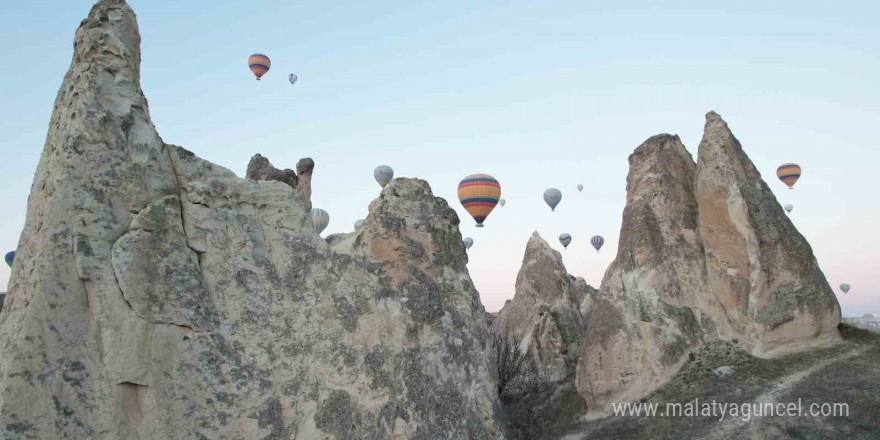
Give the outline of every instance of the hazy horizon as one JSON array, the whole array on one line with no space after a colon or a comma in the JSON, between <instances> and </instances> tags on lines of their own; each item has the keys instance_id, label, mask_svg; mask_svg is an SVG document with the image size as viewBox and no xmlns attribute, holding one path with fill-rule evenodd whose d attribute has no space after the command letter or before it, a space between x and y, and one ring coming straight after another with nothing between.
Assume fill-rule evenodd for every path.
<instances>
[{"instance_id":1,"label":"hazy horizon","mask_svg":"<svg viewBox=\"0 0 880 440\"><path fill-rule=\"evenodd\" d=\"M880 258L879 212L871 184L880 153L875 127L880 112L880 34L880 3L863 1L823 3L745 1L734 4L672 2L661 7L643 0L596 6L577 1L443 2L242 2L216 3L208 10L196 3L132 0L142 35L141 85L149 101L152 120L165 142L179 145L243 177L249 158L259 152L280 168L293 168L300 157L314 158L313 205L329 212L331 222L322 235L351 231L380 190L371 173L380 163L394 167L395 177L420 177L460 215L462 235L475 238L467 266L487 310L496 311L511 297L527 240L535 229L563 255L567 270L597 287L617 251L629 154L648 137L660 133L677 133L695 158L707 110L723 116L781 203L793 203L792 221L810 244L847 317L880 312L880 294L875 269ZM0 169L7 180L0 195L7 212L0 220L0 251L14 250L24 225L29 191L44 143L55 96L71 60L74 32L94 2L50 0L8 8L0 19L0 49L7 60L29 60L0 72L0 130ZM456 199L457 182L471 173L489 173L500 181L507 206L497 206L480 230ZM791 192L774 176L777 165L793 161L803 166L804 175ZM272 58L272 69L258 83L246 66L248 55L259 52ZM561 189L564 197L554 213L544 204L542 194L549 186ZM600 234L607 240L599 254L590 246L589 237ZM566 251L556 239L564 231L574 236ZM0 291L5 291L10 269L1 265ZM845 281L853 286L847 296L836 287ZM295 86L287 82L288 72L300 76Z\"/></svg>"}]
</instances>

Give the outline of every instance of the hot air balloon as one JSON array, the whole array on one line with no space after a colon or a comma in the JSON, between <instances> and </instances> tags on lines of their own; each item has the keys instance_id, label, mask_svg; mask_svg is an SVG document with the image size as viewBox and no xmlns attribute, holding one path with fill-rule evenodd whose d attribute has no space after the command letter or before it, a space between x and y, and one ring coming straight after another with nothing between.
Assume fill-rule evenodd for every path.
<instances>
[{"instance_id":1,"label":"hot air balloon","mask_svg":"<svg viewBox=\"0 0 880 440\"><path fill-rule=\"evenodd\" d=\"M564 233L559 236L559 240L562 245L567 249L567 247L570 243L572 239L571 235L567 233Z\"/></svg>"},{"instance_id":2,"label":"hot air balloon","mask_svg":"<svg viewBox=\"0 0 880 440\"><path fill-rule=\"evenodd\" d=\"M256 77L257 80L260 80L262 76L266 74L269 70L271 66L271 62L269 58L265 55L261 54L252 54L248 60L248 64L250 69Z\"/></svg>"},{"instance_id":3,"label":"hot air balloon","mask_svg":"<svg viewBox=\"0 0 880 440\"><path fill-rule=\"evenodd\" d=\"M466 249L470 249L474 242L473 238L469 237L467 237L463 239L463 243L465 244L466 248Z\"/></svg>"},{"instance_id":4,"label":"hot air balloon","mask_svg":"<svg viewBox=\"0 0 880 440\"><path fill-rule=\"evenodd\" d=\"M582 192L583 188L584 188L583 184L578 184L577 186L577 190L580 192Z\"/></svg>"},{"instance_id":5,"label":"hot air balloon","mask_svg":"<svg viewBox=\"0 0 880 440\"><path fill-rule=\"evenodd\" d=\"M506 202L506 200L505 199L501 199L500 198L499 203L503 208L505 206Z\"/></svg>"},{"instance_id":6,"label":"hot air balloon","mask_svg":"<svg viewBox=\"0 0 880 440\"><path fill-rule=\"evenodd\" d=\"M849 292L851 288L850 284L844 283L840 285L840 288L845 294Z\"/></svg>"},{"instance_id":7,"label":"hot air balloon","mask_svg":"<svg viewBox=\"0 0 880 440\"><path fill-rule=\"evenodd\" d=\"M10 269L13 265L13 261L15 256L15 251L9 251L5 256L5 262L9 265Z\"/></svg>"},{"instance_id":8,"label":"hot air balloon","mask_svg":"<svg viewBox=\"0 0 880 440\"><path fill-rule=\"evenodd\" d=\"M791 204L785 204L784 207L785 211L789 213L793 210L793 205Z\"/></svg>"},{"instance_id":9,"label":"hot air balloon","mask_svg":"<svg viewBox=\"0 0 880 440\"><path fill-rule=\"evenodd\" d=\"M590 241L592 245L597 251L597 252L600 250L604 243L604 238L601 236L597 235L597 236L592 237Z\"/></svg>"},{"instance_id":10,"label":"hot air balloon","mask_svg":"<svg viewBox=\"0 0 880 440\"><path fill-rule=\"evenodd\" d=\"M561 191L555 188L550 188L545 191L543 197L546 203L551 207L551 211L555 211L555 207L558 205L561 200L562 196Z\"/></svg>"},{"instance_id":11,"label":"hot air balloon","mask_svg":"<svg viewBox=\"0 0 880 440\"><path fill-rule=\"evenodd\" d=\"M777 175L779 179L789 187L789 189L793 189L793 187L797 180L800 178L802 170L801 167L796 164L792 163L787 163L778 167L777 171Z\"/></svg>"},{"instance_id":12,"label":"hot air balloon","mask_svg":"<svg viewBox=\"0 0 880 440\"><path fill-rule=\"evenodd\" d=\"M328 225L330 220L329 214L323 209L314 208L311 212L311 218L314 225L319 235Z\"/></svg>"},{"instance_id":13,"label":"hot air balloon","mask_svg":"<svg viewBox=\"0 0 880 440\"><path fill-rule=\"evenodd\" d=\"M374 171L374 178L383 188L393 179L394 173L392 168L386 165L381 165L376 167Z\"/></svg>"},{"instance_id":14,"label":"hot air balloon","mask_svg":"<svg viewBox=\"0 0 880 440\"><path fill-rule=\"evenodd\" d=\"M483 227L483 223L499 201L501 193L500 184L495 178L487 174L473 174L464 178L460 183L458 187L458 196L461 204L475 220L478 227Z\"/></svg>"},{"instance_id":15,"label":"hot air balloon","mask_svg":"<svg viewBox=\"0 0 880 440\"><path fill-rule=\"evenodd\" d=\"M291 84L292 85L296 82L298 78L296 74L292 73L290 74L289 75L289 81Z\"/></svg>"},{"instance_id":16,"label":"hot air balloon","mask_svg":"<svg viewBox=\"0 0 880 440\"><path fill-rule=\"evenodd\" d=\"M365 221L364 219L360 219L356 221L354 225L355 229L355 230L359 229L364 225Z\"/></svg>"}]
</instances>

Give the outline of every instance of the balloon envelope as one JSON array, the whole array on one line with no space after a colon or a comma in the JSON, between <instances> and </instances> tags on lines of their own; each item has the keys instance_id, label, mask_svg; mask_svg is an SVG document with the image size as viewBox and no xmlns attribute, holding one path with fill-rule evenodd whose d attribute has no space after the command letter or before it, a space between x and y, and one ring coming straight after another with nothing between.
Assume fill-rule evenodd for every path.
<instances>
[{"instance_id":1,"label":"balloon envelope","mask_svg":"<svg viewBox=\"0 0 880 440\"><path fill-rule=\"evenodd\" d=\"M289 81L292 85L296 82L298 78L296 74L291 73L290 75L289 73Z\"/></svg>"},{"instance_id":2,"label":"balloon envelope","mask_svg":"<svg viewBox=\"0 0 880 440\"><path fill-rule=\"evenodd\" d=\"M360 219L356 221L354 225L355 229L355 230L359 229L364 225L365 221L364 219Z\"/></svg>"},{"instance_id":3,"label":"balloon envelope","mask_svg":"<svg viewBox=\"0 0 880 440\"><path fill-rule=\"evenodd\" d=\"M393 179L394 173L392 168L386 165L381 165L376 167L374 171L374 178L383 188Z\"/></svg>"},{"instance_id":4,"label":"balloon envelope","mask_svg":"<svg viewBox=\"0 0 880 440\"><path fill-rule=\"evenodd\" d=\"M249 57L248 62L249 67L252 72L256 77L259 81L261 77L267 73L271 66L271 61L266 55L262 54L254 54Z\"/></svg>"},{"instance_id":5,"label":"balloon envelope","mask_svg":"<svg viewBox=\"0 0 880 440\"><path fill-rule=\"evenodd\" d=\"M597 251L598 252L603 245L604 243L604 238L601 236L597 235L597 236L592 237L590 241L592 245Z\"/></svg>"},{"instance_id":6,"label":"balloon envelope","mask_svg":"<svg viewBox=\"0 0 880 440\"><path fill-rule=\"evenodd\" d=\"M463 243L465 244L466 248L466 249L470 249L474 242L473 238L469 237L467 237L463 239Z\"/></svg>"},{"instance_id":7,"label":"balloon envelope","mask_svg":"<svg viewBox=\"0 0 880 440\"><path fill-rule=\"evenodd\" d=\"M567 247L570 243L572 239L571 235L567 233L564 233L559 236L559 240L561 244L563 244L564 248L568 248Z\"/></svg>"},{"instance_id":8,"label":"balloon envelope","mask_svg":"<svg viewBox=\"0 0 880 440\"><path fill-rule=\"evenodd\" d=\"M319 235L328 225L330 220L329 215L325 210L316 208L311 210L311 214L312 222L316 229Z\"/></svg>"},{"instance_id":9,"label":"balloon envelope","mask_svg":"<svg viewBox=\"0 0 880 440\"><path fill-rule=\"evenodd\" d=\"M506 202L506 200L505 199L501 199L500 198L499 203L503 208L505 206Z\"/></svg>"},{"instance_id":10,"label":"balloon envelope","mask_svg":"<svg viewBox=\"0 0 880 440\"><path fill-rule=\"evenodd\" d=\"M780 180L784 183L791 189L799 178L800 178L802 170L801 167L796 164L792 163L787 163L778 167L777 171L777 175Z\"/></svg>"},{"instance_id":11,"label":"balloon envelope","mask_svg":"<svg viewBox=\"0 0 880 440\"><path fill-rule=\"evenodd\" d=\"M460 183L458 187L458 196L461 204L475 220L478 227L483 227L483 223L487 217L498 203L500 198L501 192L500 183L493 177L487 174L473 174L464 178Z\"/></svg>"},{"instance_id":12,"label":"balloon envelope","mask_svg":"<svg viewBox=\"0 0 880 440\"><path fill-rule=\"evenodd\" d=\"M851 287L849 284L845 283L840 285L840 289L845 293L847 293L850 291Z\"/></svg>"},{"instance_id":13,"label":"balloon envelope","mask_svg":"<svg viewBox=\"0 0 880 440\"><path fill-rule=\"evenodd\" d=\"M546 203L550 206L552 211L555 211L555 207L558 205L561 200L562 196L561 191L555 188L550 188L545 191L543 197Z\"/></svg>"},{"instance_id":14,"label":"balloon envelope","mask_svg":"<svg viewBox=\"0 0 880 440\"><path fill-rule=\"evenodd\" d=\"M578 191L581 192L582 192L582 191L584 187L582 184L578 184L577 187Z\"/></svg>"},{"instance_id":15,"label":"balloon envelope","mask_svg":"<svg viewBox=\"0 0 880 440\"><path fill-rule=\"evenodd\" d=\"M9 251L5 256L5 262L11 267L13 266L13 262L15 254L15 251Z\"/></svg>"},{"instance_id":16,"label":"balloon envelope","mask_svg":"<svg viewBox=\"0 0 880 440\"><path fill-rule=\"evenodd\" d=\"M791 204L786 204L784 207L785 211L790 213L793 209L793 205Z\"/></svg>"}]
</instances>

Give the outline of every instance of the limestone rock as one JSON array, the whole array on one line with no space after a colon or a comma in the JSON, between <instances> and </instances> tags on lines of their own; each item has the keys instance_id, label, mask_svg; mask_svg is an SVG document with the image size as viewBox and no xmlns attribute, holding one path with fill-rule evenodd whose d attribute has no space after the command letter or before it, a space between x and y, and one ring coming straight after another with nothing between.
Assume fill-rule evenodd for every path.
<instances>
[{"instance_id":1,"label":"limestone rock","mask_svg":"<svg viewBox=\"0 0 880 440\"><path fill-rule=\"evenodd\" d=\"M139 82L140 42L134 13L123 0L101 0L77 29L74 57L56 100L46 144L36 173L5 308L0 315L0 438L189 439L502 439L487 350L488 328L479 298L468 275L457 215L422 181L396 178L373 204L364 228L329 245L310 226L307 198L288 182L242 179L180 147L164 143L154 129Z\"/></svg>"},{"instance_id":2,"label":"limestone rock","mask_svg":"<svg viewBox=\"0 0 880 440\"><path fill-rule=\"evenodd\" d=\"M0 311L4 310L3 309L3 304L5 300L6 294L6 292L0 292ZM491 325L491 321L489 324Z\"/></svg>"},{"instance_id":3,"label":"limestone rock","mask_svg":"<svg viewBox=\"0 0 880 440\"><path fill-rule=\"evenodd\" d=\"M712 290L723 305L731 322L735 324L729 337L739 339L754 355L765 356L782 354L839 340L840 308L833 292L820 269L809 244L793 225L751 161L719 115L711 111L707 114L704 135L699 147L699 160L695 186L696 197L699 207L699 229L705 248L707 271Z\"/></svg>"},{"instance_id":4,"label":"limestone rock","mask_svg":"<svg viewBox=\"0 0 880 440\"><path fill-rule=\"evenodd\" d=\"M306 201L306 208L310 210L312 209L311 202L311 180L315 162L310 158L303 158L297 163L296 170L298 181L297 188L303 200Z\"/></svg>"}]
</instances>

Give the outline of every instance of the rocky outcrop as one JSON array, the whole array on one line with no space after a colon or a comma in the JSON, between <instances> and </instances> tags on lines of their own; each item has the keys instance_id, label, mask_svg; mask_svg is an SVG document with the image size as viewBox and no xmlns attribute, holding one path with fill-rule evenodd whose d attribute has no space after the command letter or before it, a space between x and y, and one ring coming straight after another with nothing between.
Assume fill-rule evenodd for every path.
<instances>
[{"instance_id":1,"label":"rocky outcrop","mask_svg":"<svg viewBox=\"0 0 880 440\"><path fill-rule=\"evenodd\" d=\"M515 286L515 295L511 302L506 304L493 322L493 330L500 334L512 334L529 346L537 361L542 373L552 381L573 380L578 356L578 344L585 332L586 324L579 308L581 303L597 292L582 279L569 275L563 263L561 254L553 249L535 231L527 244L522 266L518 274Z\"/></svg>"},{"instance_id":2,"label":"rocky outcrop","mask_svg":"<svg viewBox=\"0 0 880 440\"><path fill-rule=\"evenodd\" d=\"M5 300L6 294L6 292L0 292L0 310L1 312L3 308L3 304Z\"/></svg>"},{"instance_id":3,"label":"rocky outcrop","mask_svg":"<svg viewBox=\"0 0 880 440\"><path fill-rule=\"evenodd\" d=\"M715 336L715 322L707 311L715 309L705 276L701 245L697 230L697 205L693 191L695 164L678 137L670 135L659 135L646 140L629 158L630 170L627 180L627 204L624 211L617 256L606 272L598 295L593 301L582 305L581 310L587 318L587 331L581 341L577 380L578 388L593 408L605 408L609 402L634 401L666 382L687 359L687 354Z\"/></svg>"},{"instance_id":4,"label":"rocky outcrop","mask_svg":"<svg viewBox=\"0 0 880 440\"><path fill-rule=\"evenodd\" d=\"M699 160L695 188L699 209L698 223L705 250L707 272L712 291L722 304L734 326L728 338L738 338L754 355L765 356L782 354L839 340L840 308L833 292L820 269L809 244L793 225L751 161L719 115L711 111L707 114L704 135L699 147Z\"/></svg>"},{"instance_id":5,"label":"rocky outcrop","mask_svg":"<svg viewBox=\"0 0 880 440\"><path fill-rule=\"evenodd\" d=\"M568 370L561 366L576 363L575 384L592 411L608 410L609 402L637 401L669 380L688 360L688 355L713 339L731 340L754 355L768 357L838 342L839 306L804 237L796 230L723 120L712 111L707 117L705 133L699 149L699 163L695 163L677 136L662 134L648 139L629 157L630 169L627 179L627 199L616 258L606 272L598 293L578 297L564 293L575 290L557 255L533 236L529 242L514 300L501 311L494 324L511 323L522 331L546 373L557 377ZM541 310L559 310L550 316L569 316L566 322L584 322L575 344L569 336L577 331L559 331L534 318ZM547 347L565 347L552 351Z\"/></svg>"},{"instance_id":6,"label":"rocky outcrop","mask_svg":"<svg viewBox=\"0 0 880 440\"><path fill-rule=\"evenodd\" d=\"M121 0L102 0L77 29L73 61L56 100L46 144L33 183L26 220L4 310L0 314L0 438L9 439L42 438L149 439L501 439L493 378L487 358L488 329L483 308L465 267L467 259L455 213L420 180L395 179L372 204L364 227L328 245L310 226L307 194L299 191L313 164L304 163L298 185L263 179L244 180L182 148L164 143L154 129L139 82L140 40L133 11Z\"/></svg>"},{"instance_id":7,"label":"rocky outcrop","mask_svg":"<svg viewBox=\"0 0 880 440\"><path fill-rule=\"evenodd\" d=\"M255 154L251 159L248 164L246 171L246 178L255 181L278 181L286 184L293 188L297 188L298 182L298 178L297 173L290 169L279 170L272 165L268 159L259 154Z\"/></svg>"}]
</instances>

